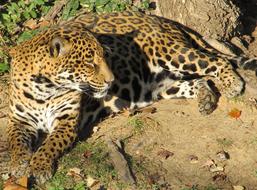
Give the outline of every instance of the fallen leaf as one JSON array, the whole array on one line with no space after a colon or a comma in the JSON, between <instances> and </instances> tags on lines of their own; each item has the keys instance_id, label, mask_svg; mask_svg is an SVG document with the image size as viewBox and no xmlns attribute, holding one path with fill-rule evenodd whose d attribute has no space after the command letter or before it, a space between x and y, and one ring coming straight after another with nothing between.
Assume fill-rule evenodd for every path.
<instances>
[{"instance_id":1,"label":"fallen leaf","mask_svg":"<svg viewBox=\"0 0 257 190\"><path fill-rule=\"evenodd\" d=\"M7 185L14 184L16 180L17 179L13 176L9 176L6 181L5 180L4 186L9 186Z\"/></svg>"},{"instance_id":2,"label":"fallen leaf","mask_svg":"<svg viewBox=\"0 0 257 190\"><path fill-rule=\"evenodd\" d=\"M5 186L3 190L29 190L27 188L17 184L10 184L6 186Z\"/></svg>"},{"instance_id":3,"label":"fallen leaf","mask_svg":"<svg viewBox=\"0 0 257 190\"><path fill-rule=\"evenodd\" d=\"M18 180L18 183L22 183L20 184L18 184L14 181L16 181L16 178L12 176L4 183L4 189L2 190L29 190L27 189L27 184L25 184L26 179L24 178L23 177ZM26 186L20 185L23 184L26 185Z\"/></svg>"},{"instance_id":4,"label":"fallen leaf","mask_svg":"<svg viewBox=\"0 0 257 190\"><path fill-rule=\"evenodd\" d=\"M124 108L121 112L121 114L127 117L134 115L134 111L132 111L128 108Z\"/></svg>"},{"instance_id":5,"label":"fallen leaf","mask_svg":"<svg viewBox=\"0 0 257 190\"><path fill-rule=\"evenodd\" d=\"M148 183L151 185L156 184L159 180L161 176L157 173L152 173L154 174L149 175L147 179Z\"/></svg>"},{"instance_id":6,"label":"fallen leaf","mask_svg":"<svg viewBox=\"0 0 257 190\"><path fill-rule=\"evenodd\" d=\"M93 152L86 150L88 151L85 151L83 155L85 159L86 158L87 159L91 157L92 153Z\"/></svg>"},{"instance_id":7,"label":"fallen leaf","mask_svg":"<svg viewBox=\"0 0 257 190\"><path fill-rule=\"evenodd\" d=\"M203 167L212 167L214 164L216 166L215 162L213 161L215 160L210 159L206 161L202 166Z\"/></svg>"},{"instance_id":8,"label":"fallen leaf","mask_svg":"<svg viewBox=\"0 0 257 190\"><path fill-rule=\"evenodd\" d=\"M233 186L233 190L245 190L245 187L239 185L237 186Z\"/></svg>"},{"instance_id":9,"label":"fallen leaf","mask_svg":"<svg viewBox=\"0 0 257 190\"><path fill-rule=\"evenodd\" d=\"M24 176L22 177L17 180L17 184L22 185L20 186L27 187L28 185L28 177L26 176Z\"/></svg>"},{"instance_id":10,"label":"fallen leaf","mask_svg":"<svg viewBox=\"0 0 257 190\"><path fill-rule=\"evenodd\" d=\"M88 175L86 180L87 184L87 186L91 188L92 187L98 183L98 181L93 178L89 175Z\"/></svg>"},{"instance_id":11,"label":"fallen leaf","mask_svg":"<svg viewBox=\"0 0 257 190\"><path fill-rule=\"evenodd\" d=\"M193 164L198 163L198 157L194 155L189 155L190 164L191 163Z\"/></svg>"},{"instance_id":12,"label":"fallen leaf","mask_svg":"<svg viewBox=\"0 0 257 190\"><path fill-rule=\"evenodd\" d=\"M50 25L50 22L46 20L43 20L39 22L38 25L40 27L45 27Z\"/></svg>"},{"instance_id":13,"label":"fallen leaf","mask_svg":"<svg viewBox=\"0 0 257 190\"><path fill-rule=\"evenodd\" d=\"M227 114L231 117L237 119L241 116L241 112L243 111L236 109L238 108L234 108Z\"/></svg>"},{"instance_id":14,"label":"fallen leaf","mask_svg":"<svg viewBox=\"0 0 257 190\"><path fill-rule=\"evenodd\" d=\"M72 177L81 179L82 177L81 173L81 169L75 167L70 169L69 170L67 174L67 175Z\"/></svg>"},{"instance_id":15,"label":"fallen leaf","mask_svg":"<svg viewBox=\"0 0 257 190\"><path fill-rule=\"evenodd\" d=\"M224 171L224 167L218 166L214 166L210 168L210 172L219 172Z\"/></svg>"},{"instance_id":16,"label":"fallen leaf","mask_svg":"<svg viewBox=\"0 0 257 190\"><path fill-rule=\"evenodd\" d=\"M37 23L37 20L33 19L31 19L27 20L26 22L24 22L23 26L33 30L34 29L38 28L39 27Z\"/></svg>"},{"instance_id":17,"label":"fallen leaf","mask_svg":"<svg viewBox=\"0 0 257 190\"><path fill-rule=\"evenodd\" d=\"M222 173L220 174L216 174L216 175L212 177L213 181L217 182L219 181L222 182L220 181L225 181L227 178L228 177L224 174Z\"/></svg>"},{"instance_id":18,"label":"fallen leaf","mask_svg":"<svg viewBox=\"0 0 257 190\"><path fill-rule=\"evenodd\" d=\"M150 113L151 114L156 113L157 109L158 108L152 107L148 107L144 108L135 110L135 114L140 113Z\"/></svg>"},{"instance_id":19,"label":"fallen leaf","mask_svg":"<svg viewBox=\"0 0 257 190\"><path fill-rule=\"evenodd\" d=\"M158 155L164 158L164 159L168 159L170 157L174 155L175 154L167 150L163 149L161 150L156 154Z\"/></svg>"}]
</instances>

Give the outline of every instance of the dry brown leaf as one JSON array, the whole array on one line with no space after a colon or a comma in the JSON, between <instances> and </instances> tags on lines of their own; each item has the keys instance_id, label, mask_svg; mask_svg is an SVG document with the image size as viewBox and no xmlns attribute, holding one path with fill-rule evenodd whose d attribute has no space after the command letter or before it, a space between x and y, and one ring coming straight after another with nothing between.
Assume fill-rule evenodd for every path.
<instances>
[{"instance_id":1,"label":"dry brown leaf","mask_svg":"<svg viewBox=\"0 0 257 190\"><path fill-rule=\"evenodd\" d=\"M40 26L37 24L37 20L33 19L31 19L27 21L23 24L23 26L33 30L34 29L38 28Z\"/></svg>"},{"instance_id":2,"label":"dry brown leaf","mask_svg":"<svg viewBox=\"0 0 257 190\"><path fill-rule=\"evenodd\" d=\"M25 184L27 179L24 179L27 177L23 177L18 180L18 183L14 182L16 181L16 178L14 177L10 177L4 184L4 189L2 190L28 190L27 185L28 184ZM22 185L24 184L25 186Z\"/></svg>"},{"instance_id":3,"label":"dry brown leaf","mask_svg":"<svg viewBox=\"0 0 257 190\"><path fill-rule=\"evenodd\" d=\"M151 114L156 113L157 109L158 108L152 107L148 107L144 108L136 110L136 113L150 113Z\"/></svg>"},{"instance_id":4,"label":"dry brown leaf","mask_svg":"<svg viewBox=\"0 0 257 190\"><path fill-rule=\"evenodd\" d=\"M209 159L201 166L204 167L209 167L216 166L215 162L213 161L215 160Z\"/></svg>"},{"instance_id":5,"label":"dry brown leaf","mask_svg":"<svg viewBox=\"0 0 257 190\"><path fill-rule=\"evenodd\" d=\"M216 175L212 177L213 181L218 182L218 181L221 182L226 180L227 178L226 174L222 173L218 173L220 174L216 174Z\"/></svg>"},{"instance_id":6,"label":"dry brown leaf","mask_svg":"<svg viewBox=\"0 0 257 190\"><path fill-rule=\"evenodd\" d=\"M88 159L89 158L92 156L92 152L87 150L87 152L86 150L83 154L84 158Z\"/></svg>"},{"instance_id":7,"label":"dry brown leaf","mask_svg":"<svg viewBox=\"0 0 257 190\"><path fill-rule=\"evenodd\" d=\"M81 173L81 169L75 167L70 169L69 170L67 174L69 176L74 177L72 178L77 178L81 179L82 177Z\"/></svg>"},{"instance_id":8,"label":"dry brown leaf","mask_svg":"<svg viewBox=\"0 0 257 190\"><path fill-rule=\"evenodd\" d=\"M233 186L233 190L245 190L245 187L238 185L237 186Z\"/></svg>"},{"instance_id":9,"label":"dry brown leaf","mask_svg":"<svg viewBox=\"0 0 257 190\"><path fill-rule=\"evenodd\" d=\"M28 185L28 177L26 176L25 176L21 177L21 178L17 180L17 184L22 185L20 186L27 187Z\"/></svg>"},{"instance_id":10,"label":"dry brown leaf","mask_svg":"<svg viewBox=\"0 0 257 190\"><path fill-rule=\"evenodd\" d=\"M147 179L148 183L151 185L156 184L159 180L161 176L157 173L152 173L154 174L149 175Z\"/></svg>"},{"instance_id":11,"label":"dry brown leaf","mask_svg":"<svg viewBox=\"0 0 257 190\"><path fill-rule=\"evenodd\" d=\"M210 168L210 172L220 172L224 171L224 167L218 166L214 166Z\"/></svg>"},{"instance_id":12,"label":"dry brown leaf","mask_svg":"<svg viewBox=\"0 0 257 190\"><path fill-rule=\"evenodd\" d=\"M167 159L172 156L174 155L174 153L164 149L160 150L157 154L158 155L165 159Z\"/></svg>"},{"instance_id":13,"label":"dry brown leaf","mask_svg":"<svg viewBox=\"0 0 257 190\"><path fill-rule=\"evenodd\" d=\"M75 174L80 175L81 171L81 169L75 167L68 170L70 171L66 174L68 175L71 174Z\"/></svg>"},{"instance_id":14,"label":"dry brown leaf","mask_svg":"<svg viewBox=\"0 0 257 190\"><path fill-rule=\"evenodd\" d=\"M87 184L87 186L91 188L92 187L98 183L98 181L90 176L91 175L88 175L86 180Z\"/></svg>"},{"instance_id":15,"label":"dry brown leaf","mask_svg":"<svg viewBox=\"0 0 257 190\"><path fill-rule=\"evenodd\" d=\"M190 163L194 164L199 162L198 157L194 155L189 155L189 157Z\"/></svg>"},{"instance_id":16,"label":"dry brown leaf","mask_svg":"<svg viewBox=\"0 0 257 190\"><path fill-rule=\"evenodd\" d=\"M227 114L231 117L237 119L241 116L241 112L243 111L236 109L238 108L234 108Z\"/></svg>"},{"instance_id":17,"label":"dry brown leaf","mask_svg":"<svg viewBox=\"0 0 257 190\"><path fill-rule=\"evenodd\" d=\"M50 25L50 22L46 20L43 20L39 22L38 25L40 27L45 27Z\"/></svg>"},{"instance_id":18,"label":"dry brown leaf","mask_svg":"<svg viewBox=\"0 0 257 190\"><path fill-rule=\"evenodd\" d=\"M3 190L29 190L27 188L17 184L10 184L6 186L5 186Z\"/></svg>"},{"instance_id":19,"label":"dry brown leaf","mask_svg":"<svg viewBox=\"0 0 257 190\"><path fill-rule=\"evenodd\" d=\"M132 111L128 108L124 108L121 113L123 115L127 117L128 117L134 114L132 113L134 112L130 112Z\"/></svg>"},{"instance_id":20,"label":"dry brown leaf","mask_svg":"<svg viewBox=\"0 0 257 190\"><path fill-rule=\"evenodd\" d=\"M11 177L7 177L9 178L5 181L4 186L5 186L15 183L16 179L14 176L9 176Z\"/></svg>"}]
</instances>

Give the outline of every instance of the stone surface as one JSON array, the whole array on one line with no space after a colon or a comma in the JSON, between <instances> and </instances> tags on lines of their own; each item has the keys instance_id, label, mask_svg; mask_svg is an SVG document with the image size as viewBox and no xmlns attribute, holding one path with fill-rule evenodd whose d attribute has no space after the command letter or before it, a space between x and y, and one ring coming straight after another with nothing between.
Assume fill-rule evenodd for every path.
<instances>
[{"instance_id":1,"label":"stone surface","mask_svg":"<svg viewBox=\"0 0 257 190\"><path fill-rule=\"evenodd\" d=\"M155 0L156 8L152 13L154 14L168 18L179 22L193 29L198 32L202 35L210 38L221 39L225 39L227 40L243 32L243 27L242 23L240 19L241 14L239 7L238 8L239 3L235 4L230 0Z\"/></svg>"}]
</instances>

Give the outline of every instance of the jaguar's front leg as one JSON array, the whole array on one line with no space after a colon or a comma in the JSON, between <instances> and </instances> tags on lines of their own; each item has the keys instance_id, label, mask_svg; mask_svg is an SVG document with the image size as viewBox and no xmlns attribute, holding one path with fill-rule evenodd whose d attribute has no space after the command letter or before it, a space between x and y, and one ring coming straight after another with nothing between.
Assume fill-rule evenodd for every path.
<instances>
[{"instance_id":1,"label":"jaguar's front leg","mask_svg":"<svg viewBox=\"0 0 257 190\"><path fill-rule=\"evenodd\" d=\"M77 130L79 114L79 107L77 110L71 109L70 112L60 113L58 117L56 117L53 123L53 130L47 137L38 150L34 153L30 162L30 175L33 176L38 184L44 184L47 180L51 178L54 172L54 165L56 160L66 149L72 145L76 138L77 134Z\"/></svg>"},{"instance_id":2,"label":"jaguar's front leg","mask_svg":"<svg viewBox=\"0 0 257 190\"><path fill-rule=\"evenodd\" d=\"M11 158L10 173L16 177L20 177L26 174L27 169L32 156L32 147L31 147L33 139L33 137L36 142L37 136L37 132L34 128L23 122L20 122L16 120L14 121L13 122L12 117L11 116L9 121L7 131L7 137L11 154Z\"/></svg>"}]
</instances>

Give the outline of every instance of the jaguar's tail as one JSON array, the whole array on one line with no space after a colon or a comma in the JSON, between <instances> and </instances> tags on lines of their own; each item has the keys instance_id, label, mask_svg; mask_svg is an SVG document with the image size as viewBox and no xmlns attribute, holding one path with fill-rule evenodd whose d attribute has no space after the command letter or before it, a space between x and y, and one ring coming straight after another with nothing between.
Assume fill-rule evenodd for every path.
<instances>
[{"instance_id":1,"label":"jaguar's tail","mask_svg":"<svg viewBox=\"0 0 257 190\"><path fill-rule=\"evenodd\" d=\"M228 58L232 63L235 66L239 68L241 68L245 70L250 70L254 71L256 76L257 76L257 58L249 58L242 56L234 56L232 57L228 57Z\"/></svg>"},{"instance_id":2,"label":"jaguar's tail","mask_svg":"<svg viewBox=\"0 0 257 190\"><path fill-rule=\"evenodd\" d=\"M222 52L224 51L220 49L216 47L215 47L208 42L202 38L202 36L197 33L189 28L180 24L176 22L174 22L178 27L191 41L193 47L200 50L210 54L225 58L226 59L230 61L233 65L233 66L237 68L241 68L246 70L250 70L254 71L256 76L257 76L257 58L249 58L243 55L237 56L234 52L229 49L226 48L227 52L231 52L229 54L225 53ZM219 41L216 41L216 46L218 46L223 47L223 43Z\"/></svg>"}]
</instances>

